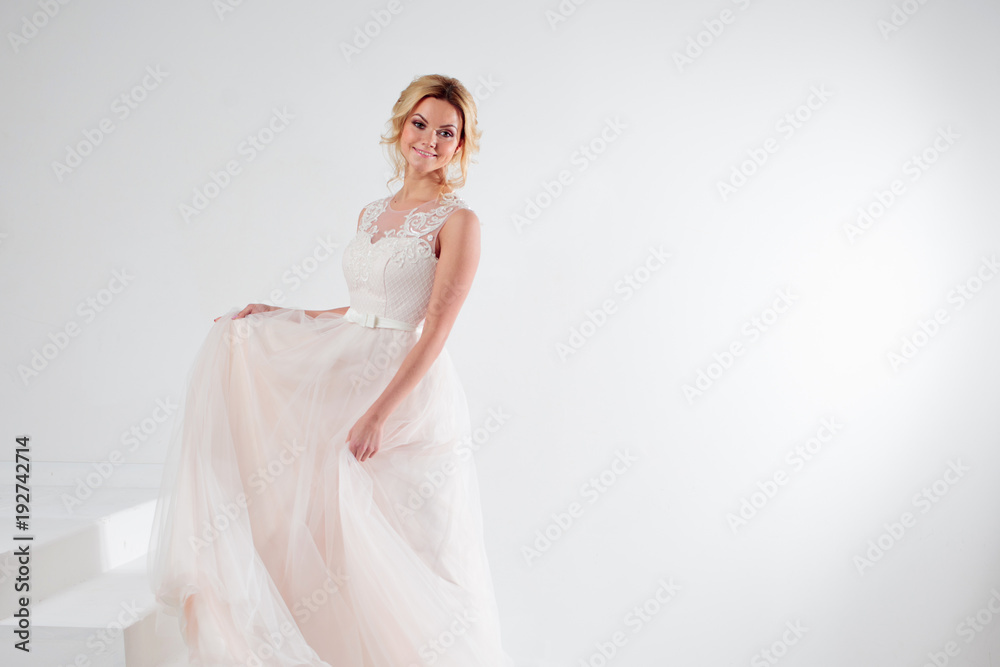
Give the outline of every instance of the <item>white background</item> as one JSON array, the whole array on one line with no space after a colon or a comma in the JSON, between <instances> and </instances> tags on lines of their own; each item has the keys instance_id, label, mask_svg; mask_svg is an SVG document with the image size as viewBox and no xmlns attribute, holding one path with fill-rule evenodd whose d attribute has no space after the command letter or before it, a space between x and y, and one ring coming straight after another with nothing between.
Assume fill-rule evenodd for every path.
<instances>
[{"instance_id":1,"label":"white background","mask_svg":"<svg viewBox=\"0 0 1000 667\"><path fill-rule=\"evenodd\" d=\"M393 15L384 2L71 2L31 30L39 3L16 0L0 8L0 142L0 279L3 291L2 457L9 462L14 434L30 433L38 472L58 462L101 462L118 449L129 464L162 464L172 420L158 424L134 452L123 447L122 434L153 416L158 401L179 401L188 369L215 316L282 290L284 306L314 309L348 306L338 250L296 287L284 278L326 239L343 246L353 234L361 207L387 193L388 166L378 142L398 93L418 74L441 73L459 78L477 95L484 145L461 194L483 222L483 254L475 285L448 342L478 426L495 410L508 416L477 453L486 530L507 650L526 665L599 665L620 631L611 665L772 665L759 651L774 650L783 665L911 666L996 664L1000 574L997 337L1000 327L996 183L1000 6L987 0L794 2L790 0L459 3L403 0ZM242 170L195 216L180 211L233 158ZM251 162L238 147L267 126L276 108L293 118ZM114 127L68 174L54 168L104 120ZM816 435L824 418L841 426L800 467L786 455ZM656 595L661 579L680 588L640 626L627 614ZM875 207L880 197L888 204L867 228L855 227L859 207ZM587 491L620 453L634 460ZM132 277L119 293L104 292L116 270ZM666 264L646 264L652 246L670 254ZM567 528L558 525L575 501L582 509ZM628 275L642 286L632 293L614 289ZM116 112L123 94L135 103L127 118ZM769 311L783 290L792 305ZM343 47L357 39L364 46L348 58ZM981 611L979 632L964 620ZM86 300L105 301L91 318ZM568 183L550 197L562 169Z\"/></svg>"}]
</instances>

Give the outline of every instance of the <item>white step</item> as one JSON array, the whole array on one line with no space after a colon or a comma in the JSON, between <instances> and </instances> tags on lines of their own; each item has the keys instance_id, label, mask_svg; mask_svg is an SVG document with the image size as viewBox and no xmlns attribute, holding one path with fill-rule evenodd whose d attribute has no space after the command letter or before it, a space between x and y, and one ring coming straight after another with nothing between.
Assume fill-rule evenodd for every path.
<instances>
[{"instance_id":1,"label":"white step","mask_svg":"<svg viewBox=\"0 0 1000 667\"><path fill-rule=\"evenodd\" d=\"M0 621L0 635L7 638L0 647L0 665L42 665L54 667L85 665L96 667L154 667L164 665L167 656L178 658L185 653L176 617L161 614L158 631L155 600L146 578L146 557L144 553L134 560L54 595L30 608L32 629L30 657L26 661L24 653L11 648L15 619L7 618Z\"/></svg>"},{"instance_id":2,"label":"white step","mask_svg":"<svg viewBox=\"0 0 1000 667\"><path fill-rule=\"evenodd\" d=\"M8 528L0 534L0 637L0 665L12 667L22 665L56 667L86 665L93 667L185 667L184 649L176 617L157 613L147 578L146 556L158 489L150 487L142 488L102 487L68 511L65 498L77 496L73 486L33 486L31 494L29 530L14 532L13 519L15 509L13 484L0 486L0 514ZM15 592L12 579L17 576L16 548L24 543L30 544L30 574L31 654L13 649L16 599L24 593ZM34 536L30 542L11 539L14 534Z\"/></svg>"},{"instance_id":3,"label":"white step","mask_svg":"<svg viewBox=\"0 0 1000 667\"><path fill-rule=\"evenodd\" d=\"M62 498L75 492L72 487L56 487L36 486L31 489L28 529L15 534L34 536L32 541L13 540L15 529L13 523L15 509L13 485L2 485L0 489L0 516L4 517L4 527L0 533L0 618L6 618L14 612L17 593L9 580L17 574L18 564L15 553L19 545L29 545L30 557L32 603L38 603L55 593L134 559L147 551L155 506L157 490L146 488L104 488L68 513Z\"/></svg>"}]
</instances>

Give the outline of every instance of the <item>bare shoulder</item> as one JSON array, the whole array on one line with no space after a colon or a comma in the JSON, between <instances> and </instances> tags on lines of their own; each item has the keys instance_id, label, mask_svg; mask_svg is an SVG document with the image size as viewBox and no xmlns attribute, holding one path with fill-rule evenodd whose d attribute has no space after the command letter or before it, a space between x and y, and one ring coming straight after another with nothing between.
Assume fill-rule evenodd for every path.
<instances>
[{"instance_id":1,"label":"bare shoulder","mask_svg":"<svg viewBox=\"0 0 1000 667\"><path fill-rule=\"evenodd\" d=\"M463 207L456 210L449 215L442 229L442 233L449 225L447 224L453 222L452 228L465 226L474 223L477 228L479 225L479 219L475 212L468 208Z\"/></svg>"},{"instance_id":2,"label":"bare shoulder","mask_svg":"<svg viewBox=\"0 0 1000 667\"><path fill-rule=\"evenodd\" d=\"M480 242L480 222L478 216L470 209L462 207L456 210L449 215L438 232L436 240L436 253L439 259L444 248L458 248L462 250L462 254L471 253L478 257Z\"/></svg>"},{"instance_id":3,"label":"bare shoulder","mask_svg":"<svg viewBox=\"0 0 1000 667\"><path fill-rule=\"evenodd\" d=\"M438 236L445 243L454 240L458 242L477 242L480 235L480 221L475 212L467 208L460 208L451 213L441 227Z\"/></svg>"}]
</instances>

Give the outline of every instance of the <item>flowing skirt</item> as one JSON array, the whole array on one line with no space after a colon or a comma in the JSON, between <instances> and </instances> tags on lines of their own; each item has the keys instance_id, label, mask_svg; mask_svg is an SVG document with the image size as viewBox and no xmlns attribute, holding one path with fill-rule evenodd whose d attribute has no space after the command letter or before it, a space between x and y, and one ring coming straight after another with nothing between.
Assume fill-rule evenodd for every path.
<instances>
[{"instance_id":1,"label":"flowing skirt","mask_svg":"<svg viewBox=\"0 0 1000 667\"><path fill-rule=\"evenodd\" d=\"M513 663L501 647L498 615L484 542L476 471L468 441L470 430L468 402L446 350L442 351L421 381L386 420L379 452L361 464L348 449L347 433L385 388L418 338L419 332L363 326L330 312L311 319L300 310L278 310L232 321L233 309L213 324L189 372L187 391L170 439L149 549L149 582L163 611L178 616L192 665L212 667L230 666L415 667L419 665L507 667Z\"/></svg>"}]
</instances>

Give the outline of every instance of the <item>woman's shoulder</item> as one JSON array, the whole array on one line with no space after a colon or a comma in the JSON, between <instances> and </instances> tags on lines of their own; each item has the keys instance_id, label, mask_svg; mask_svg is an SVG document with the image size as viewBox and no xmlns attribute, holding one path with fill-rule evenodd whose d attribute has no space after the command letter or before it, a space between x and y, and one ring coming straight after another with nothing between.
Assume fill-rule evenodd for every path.
<instances>
[{"instance_id":1,"label":"woman's shoulder","mask_svg":"<svg viewBox=\"0 0 1000 667\"><path fill-rule=\"evenodd\" d=\"M457 191L451 191L453 192L442 193L441 198L442 206L447 208L451 211L462 209L466 210L474 214L472 207L468 203Z\"/></svg>"},{"instance_id":2,"label":"woman's shoulder","mask_svg":"<svg viewBox=\"0 0 1000 667\"><path fill-rule=\"evenodd\" d=\"M448 221L456 221L451 227L462 227L468 223L481 223L475 212L463 198L453 193L448 193L448 196L442 198L443 202L441 206L442 214L440 217L440 228L443 229Z\"/></svg>"}]
</instances>

